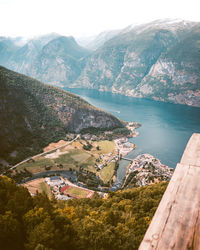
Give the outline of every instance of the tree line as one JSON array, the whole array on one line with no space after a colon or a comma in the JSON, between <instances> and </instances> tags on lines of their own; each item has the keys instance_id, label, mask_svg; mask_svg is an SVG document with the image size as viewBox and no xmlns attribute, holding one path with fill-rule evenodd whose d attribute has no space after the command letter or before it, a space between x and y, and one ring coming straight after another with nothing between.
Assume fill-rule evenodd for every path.
<instances>
[{"instance_id":1,"label":"tree line","mask_svg":"<svg viewBox=\"0 0 200 250\"><path fill-rule=\"evenodd\" d=\"M14 181L7 177L0 177L0 250L21 250L25 249L44 250L62 250L66 249L75 250L93 249L102 250L102 249L109 250L115 249L120 250L137 249L165 190L167 185L166 182L156 184L146 187L137 188L109 193L108 198L104 199L100 198L96 193L92 199L74 199L67 201L58 201L54 198L50 200L44 193L38 193L32 197L29 193L27 189L22 186L16 185Z\"/></svg>"}]
</instances>

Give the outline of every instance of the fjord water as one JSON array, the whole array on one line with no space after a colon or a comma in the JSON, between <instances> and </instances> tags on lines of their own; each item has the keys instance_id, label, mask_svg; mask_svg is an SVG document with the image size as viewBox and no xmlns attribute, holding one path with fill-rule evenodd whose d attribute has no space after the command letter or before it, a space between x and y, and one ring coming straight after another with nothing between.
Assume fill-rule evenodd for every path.
<instances>
[{"instance_id":1,"label":"fjord water","mask_svg":"<svg viewBox=\"0 0 200 250\"><path fill-rule=\"evenodd\" d=\"M135 121L141 123L142 125L138 130L140 136L128 140L136 145L136 149L129 153L128 157L133 158L142 153L149 153L160 159L162 163L174 168L180 160L187 143L192 133L200 132L200 108L192 107L184 105L173 104L144 99L134 98L106 92L100 92L95 90L79 89L65 89L80 96L93 105L102 109L103 110L108 112L125 121ZM128 162L121 161L118 176L119 180L124 177Z\"/></svg>"}]
</instances>

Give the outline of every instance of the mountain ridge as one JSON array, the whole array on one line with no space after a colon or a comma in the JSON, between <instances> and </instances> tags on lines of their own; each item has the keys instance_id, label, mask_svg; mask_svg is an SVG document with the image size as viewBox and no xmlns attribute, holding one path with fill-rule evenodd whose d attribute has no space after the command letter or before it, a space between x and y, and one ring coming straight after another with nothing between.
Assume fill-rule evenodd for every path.
<instances>
[{"instance_id":1,"label":"mountain ridge","mask_svg":"<svg viewBox=\"0 0 200 250\"><path fill-rule=\"evenodd\" d=\"M73 37L67 37L52 33L51 34L28 40L24 45L20 46L16 46L12 40L8 38L9 44L4 45L5 41L0 41L0 53L5 54L1 60L0 58L0 65L1 65L10 69L18 72L35 78L46 83L59 86L62 86L64 82L69 84L73 82L80 74L85 64L85 59L90 55L90 51L78 45ZM4 49L5 45L7 47Z\"/></svg>"},{"instance_id":2,"label":"mountain ridge","mask_svg":"<svg viewBox=\"0 0 200 250\"><path fill-rule=\"evenodd\" d=\"M14 47L12 56L12 47L10 43L2 44L0 40L0 52L2 56L0 60L0 64L9 68L33 77L56 86L65 87L76 87L91 88L103 91L108 91L134 97L143 98L141 97L162 101L190 105L200 107L200 78L199 74L200 70L200 47L199 43L200 39L200 23L181 20L176 20L166 19L164 20L157 20L149 23L129 26L115 34L104 32L98 35L103 38L103 43L94 51L89 51L79 46L73 38L54 35L53 39L49 38L48 43L43 46L36 44L37 39L29 41L30 48L26 50L21 48ZM73 46L69 45L73 42ZM96 37L98 43L98 36Z\"/></svg>"},{"instance_id":3,"label":"mountain ridge","mask_svg":"<svg viewBox=\"0 0 200 250\"><path fill-rule=\"evenodd\" d=\"M143 97L163 101L190 105L195 106L200 106L199 96L200 84L200 78L199 74L200 68L199 63L200 55L199 51L200 31L200 24L193 22L185 22L181 21L169 24L167 24L163 21L155 25L155 21L147 25L139 25L127 30L127 28L116 36L108 41L100 48L94 52L88 60L80 76L70 87L81 87L92 88L104 91L109 91L130 96L142 98Z\"/></svg>"},{"instance_id":4,"label":"mountain ridge","mask_svg":"<svg viewBox=\"0 0 200 250\"><path fill-rule=\"evenodd\" d=\"M94 127L100 129L110 129L124 127L123 123L112 115L94 107L76 95L52 86L40 82L34 79L18 73L9 70L3 67L0 67L0 143L1 149L0 158L1 162L16 163L24 159L28 156L41 152L42 148L52 142L65 138L67 132L72 132L79 133L82 129Z\"/></svg>"}]
</instances>

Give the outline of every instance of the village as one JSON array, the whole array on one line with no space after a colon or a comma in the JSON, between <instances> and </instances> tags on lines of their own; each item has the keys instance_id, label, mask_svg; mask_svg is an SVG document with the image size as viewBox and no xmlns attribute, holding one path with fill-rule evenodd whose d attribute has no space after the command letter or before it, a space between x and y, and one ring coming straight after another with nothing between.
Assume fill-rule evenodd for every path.
<instances>
[{"instance_id":1,"label":"village","mask_svg":"<svg viewBox=\"0 0 200 250\"><path fill-rule=\"evenodd\" d=\"M39 191L44 191L49 194L52 193L56 199L67 200L73 198L90 198L94 195L94 190L101 191L100 196L104 195L103 190L108 191L111 185L115 182L118 165L120 159L135 148L134 144L128 142L128 140L125 136L112 141L102 140L98 141L84 138L79 136L70 135L71 139L68 143L63 140L56 143L52 143L44 149L44 153L42 153L29 159L21 164L17 165L17 172L25 170L31 172L33 175L33 180L30 179L25 185L30 191L33 196L37 189ZM38 181L34 178L37 174L45 176L43 178L39 178ZM65 171L65 176L60 172ZM59 176L51 176L52 173Z\"/></svg>"},{"instance_id":2,"label":"village","mask_svg":"<svg viewBox=\"0 0 200 250\"><path fill-rule=\"evenodd\" d=\"M104 191L107 192L112 186L116 180L118 166L121 159L126 159L126 155L137 147L132 143L128 142L128 138L130 135L118 137L111 140L105 139L113 133L109 131L104 131L104 133L99 136L87 133L82 135L68 134L67 137L67 141L63 140L56 143L49 144L44 150L44 152L25 161L17 165L16 173L21 173L18 171L27 171L34 175L37 174L44 174L44 178L39 181L34 180L30 183L26 185L30 190L34 190L34 183L36 183L35 190L42 190L54 195L56 199L65 200L76 198L91 198L94 194L94 190L98 192L101 190L100 195L105 195ZM157 159L151 155L147 154L137 156L135 159L127 159L131 162L127 168L126 175L122 184L121 188L144 186L161 181L169 181L173 173L174 170L164 165ZM135 129L141 125L130 121L127 126L133 137L137 135ZM65 171L66 175L62 175L60 171ZM53 172L57 176L51 176ZM68 177L73 175L73 178Z\"/></svg>"},{"instance_id":3,"label":"village","mask_svg":"<svg viewBox=\"0 0 200 250\"><path fill-rule=\"evenodd\" d=\"M126 137L121 137L123 138L115 139L114 142L116 147L117 153L118 151L118 156L119 158L123 157L129 153L134 149L136 148L135 144L128 142L128 138Z\"/></svg>"},{"instance_id":4,"label":"village","mask_svg":"<svg viewBox=\"0 0 200 250\"><path fill-rule=\"evenodd\" d=\"M45 180L45 181L49 186L51 191L55 197L56 199L63 200L68 200L74 198L92 198L93 194L94 196L94 191L84 188L78 186L69 181L68 179L61 176L54 176L50 177L46 177Z\"/></svg>"},{"instance_id":5,"label":"village","mask_svg":"<svg viewBox=\"0 0 200 250\"><path fill-rule=\"evenodd\" d=\"M167 166L161 163L158 159L153 156L149 154L144 154L137 156L130 164L127 169L126 176L122 187L144 186L161 181L169 181L172 176L174 169Z\"/></svg>"}]
</instances>

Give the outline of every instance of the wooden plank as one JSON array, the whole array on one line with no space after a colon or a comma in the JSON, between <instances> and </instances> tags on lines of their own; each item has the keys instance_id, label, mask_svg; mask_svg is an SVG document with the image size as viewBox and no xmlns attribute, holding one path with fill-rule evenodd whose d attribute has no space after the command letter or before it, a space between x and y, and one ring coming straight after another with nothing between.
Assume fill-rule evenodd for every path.
<instances>
[{"instance_id":1,"label":"wooden plank","mask_svg":"<svg viewBox=\"0 0 200 250\"><path fill-rule=\"evenodd\" d=\"M189 141L181 161L182 164L178 164L171 180L167 188L156 212L140 246L139 250L167 250L172 249L177 250L181 249L182 250L191 249L200 250L200 162L199 164L200 134L194 134ZM199 165L185 164L182 163L191 162Z\"/></svg>"},{"instance_id":2,"label":"wooden plank","mask_svg":"<svg viewBox=\"0 0 200 250\"><path fill-rule=\"evenodd\" d=\"M199 166L200 168L200 134L194 133L191 137L187 145L183 155L180 163L184 165L188 165Z\"/></svg>"},{"instance_id":3,"label":"wooden plank","mask_svg":"<svg viewBox=\"0 0 200 250\"><path fill-rule=\"evenodd\" d=\"M194 249L194 244L196 247L196 249L200 249L199 239L200 225L200 187L199 183L200 177L200 169L195 166L185 166L178 163L177 170L174 174L166 191L162 199L151 223L140 246L140 250L160 249L164 250L173 249Z\"/></svg>"}]
</instances>

